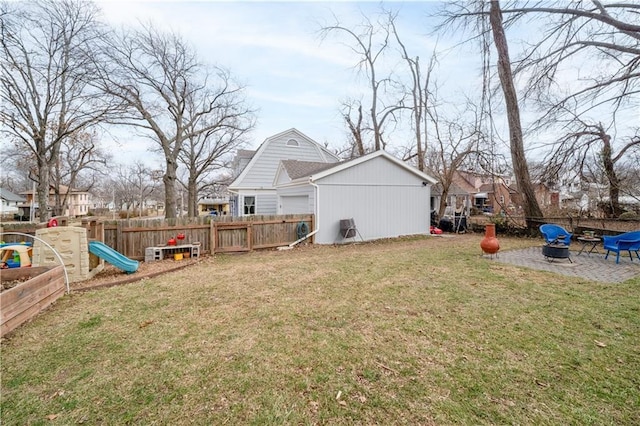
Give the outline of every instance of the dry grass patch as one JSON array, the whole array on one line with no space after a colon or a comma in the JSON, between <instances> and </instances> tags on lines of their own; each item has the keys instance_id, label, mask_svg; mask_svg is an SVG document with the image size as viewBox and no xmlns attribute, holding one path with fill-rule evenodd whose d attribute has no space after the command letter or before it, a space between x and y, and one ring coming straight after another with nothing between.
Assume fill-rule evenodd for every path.
<instances>
[{"instance_id":1,"label":"dry grass patch","mask_svg":"<svg viewBox=\"0 0 640 426\"><path fill-rule=\"evenodd\" d=\"M606 285L489 262L480 256L478 235L449 238L419 238L340 247L323 247L222 256L180 271L130 285L69 296L2 344L2 424L46 424L50 415L62 424L226 424L494 424L499 423L634 424L640 398L639 300L637 279L622 284ZM524 247L534 241L501 239L503 249Z\"/></svg>"}]
</instances>

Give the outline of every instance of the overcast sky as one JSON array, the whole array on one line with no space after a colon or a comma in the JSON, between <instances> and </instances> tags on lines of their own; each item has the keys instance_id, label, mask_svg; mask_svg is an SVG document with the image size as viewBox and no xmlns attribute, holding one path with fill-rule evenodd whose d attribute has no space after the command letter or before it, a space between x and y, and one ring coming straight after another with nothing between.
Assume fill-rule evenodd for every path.
<instances>
[{"instance_id":1,"label":"overcast sky","mask_svg":"<svg viewBox=\"0 0 640 426\"><path fill-rule=\"evenodd\" d=\"M323 40L318 32L322 26L334 22L334 14L344 25L354 26L362 21L362 14L373 16L380 11L380 3L366 2L324 2L302 1L293 2L147 1L101 1L104 19L112 25L136 26L141 22L151 22L160 27L180 33L193 44L203 61L228 68L234 77L247 86L247 98L258 110L258 123L251 136L251 148L257 148L267 137L294 127L318 142L334 148L344 145L346 138L345 127L339 113L340 102L348 97L358 98L366 90L365 83L354 67L358 60L336 36ZM432 35L434 20L428 17L439 8L438 2L385 2L384 6L399 12L397 26L411 56L419 56L425 65L436 44L436 37ZM479 58L454 52L440 55L438 79L450 96L461 94L472 81L479 80ZM117 155L127 161L144 152L147 142L142 138L131 144L131 133L115 133L121 144ZM442 40L437 42L439 50L445 50L448 44ZM398 63L388 63L386 67L399 69Z\"/></svg>"}]
</instances>

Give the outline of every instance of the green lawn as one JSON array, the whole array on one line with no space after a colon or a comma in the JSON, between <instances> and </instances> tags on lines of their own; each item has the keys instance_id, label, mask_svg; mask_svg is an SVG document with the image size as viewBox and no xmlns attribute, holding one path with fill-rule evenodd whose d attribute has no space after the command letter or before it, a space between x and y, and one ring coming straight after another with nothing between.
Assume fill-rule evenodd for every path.
<instances>
[{"instance_id":1,"label":"green lawn","mask_svg":"<svg viewBox=\"0 0 640 426\"><path fill-rule=\"evenodd\" d=\"M1 343L2 425L47 424L258 424L576 424L637 424L640 411L640 278L620 284L604 284L499 264L480 257L480 234L447 238L421 238L338 247L319 247L215 257L183 270L133 284L66 296L34 321L20 328ZM540 242L501 238L502 251Z\"/></svg>"}]
</instances>

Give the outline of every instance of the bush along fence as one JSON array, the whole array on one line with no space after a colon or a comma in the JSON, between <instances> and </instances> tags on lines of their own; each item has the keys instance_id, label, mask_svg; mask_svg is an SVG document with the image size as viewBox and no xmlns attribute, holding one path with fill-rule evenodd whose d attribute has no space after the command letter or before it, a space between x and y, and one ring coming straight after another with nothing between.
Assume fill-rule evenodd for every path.
<instances>
[{"instance_id":1,"label":"bush along fence","mask_svg":"<svg viewBox=\"0 0 640 426\"><path fill-rule=\"evenodd\" d=\"M304 223L309 232L315 228L314 215L306 214L304 215L259 215L239 217L226 216L167 219L139 219L98 221L104 233L98 232L102 236L92 235L92 228L87 226L90 239L103 237L105 244L131 259L145 260L145 248L167 245L170 239L175 239L178 234L184 235L183 243L187 244L200 243L200 253L204 254L230 252L243 252L259 249L272 248L287 245L298 239L299 224ZM47 226L43 224L38 225L21 223L19 232L34 234L36 227ZM10 223L3 223L4 232L14 231ZM94 222L95 218L84 218L82 224ZM309 237L310 243L314 237ZM12 236L7 235L7 240Z\"/></svg>"}]
</instances>

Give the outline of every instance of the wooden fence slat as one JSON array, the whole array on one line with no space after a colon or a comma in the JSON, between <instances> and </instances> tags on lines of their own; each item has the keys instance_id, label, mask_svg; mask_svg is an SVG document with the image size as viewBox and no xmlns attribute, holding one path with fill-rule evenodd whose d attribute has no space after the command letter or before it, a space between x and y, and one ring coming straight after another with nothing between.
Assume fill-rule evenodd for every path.
<instances>
[{"instance_id":1,"label":"wooden fence slat","mask_svg":"<svg viewBox=\"0 0 640 426\"><path fill-rule=\"evenodd\" d=\"M288 245L297 239L296 230L298 222L306 222L310 231L314 229L315 219L311 213L302 215L259 215L238 217L226 216L187 218L177 220L155 219L135 219L105 220L102 225L103 242L125 256L137 260L144 260L146 247L166 245L169 239L174 238L180 233L185 235L184 243L200 242L200 250L202 254L222 252L244 251Z\"/></svg>"}]
</instances>

